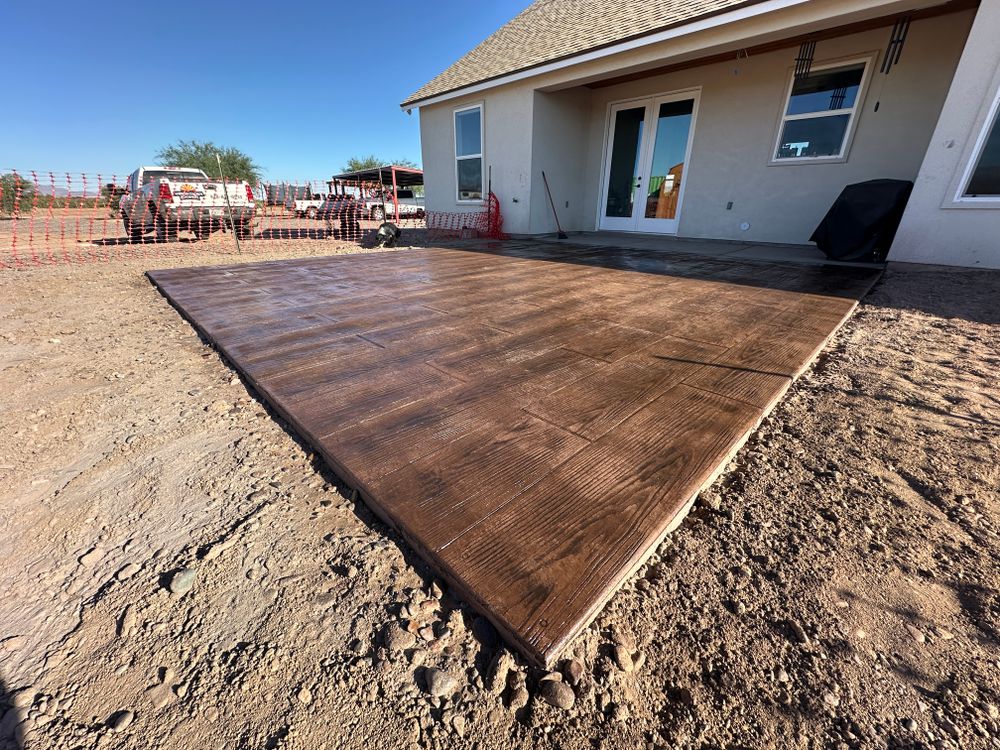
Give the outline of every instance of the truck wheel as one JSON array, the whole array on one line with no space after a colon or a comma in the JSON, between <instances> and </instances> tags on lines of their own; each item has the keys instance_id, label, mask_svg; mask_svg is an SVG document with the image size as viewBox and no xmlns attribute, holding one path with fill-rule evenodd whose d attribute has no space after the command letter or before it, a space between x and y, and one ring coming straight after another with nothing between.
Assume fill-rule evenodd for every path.
<instances>
[{"instance_id":1,"label":"truck wheel","mask_svg":"<svg viewBox=\"0 0 1000 750\"><path fill-rule=\"evenodd\" d=\"M234 232L239 239L249 239L252 235L252 225L250 221L235 222Z\"/></svg>"},{"instance_id":2,"label":"truck wheel","mask_svg":"<svg viewBox=\"0 0 1000 750\"><path fill-rule=\"evenodd\" d=\"M307 219L313 220L317 219L318 211L316 207L309 207L306 211L305 215Z\"/></svg>"},{"instance_id":3,"label":"truck wheel","mask_svg":"<svg viewBox=\"0 0 1000 750\"><path fill-rule=\"evenodd\" d=\"M176 241L178 229L176 224L172 224L168 225L166 221L162 216L158 215L155 220L155 233L156 241L160 243L167 242Z\"/></svg>"},{"instance_id":4,"label":"truck wheel","mask_svg":"<svg viewBox=\"0 0 1000 750\"><path fill-rule=\"evenodd\" d=\"M211 220L197 220L193 226L193 231L197 240L204 240L208 239L211 233Z\"/></svg>"},{"instance_id":5,"label":"truck wheel","mask_svg":"<svg viewBox=\"0 0 1000 750\"><path fill-rule=\"evenodd\" d=\"M371 220L378 222L382 222L385 218L385 213L384 209L380 206L374 206L371 211Z\"/></svg>"},{"instance_id":6,"label":"truck wheel","mask_svg":"<svg viewBox=\"0 0 1000 750\"><path fill-rule=\"evenodd\" d=\"M123 224L129 243L139 243L142 241L143 229L142 225L133 225L127 216L123 216Z\"/></svg>"}]
</instances>

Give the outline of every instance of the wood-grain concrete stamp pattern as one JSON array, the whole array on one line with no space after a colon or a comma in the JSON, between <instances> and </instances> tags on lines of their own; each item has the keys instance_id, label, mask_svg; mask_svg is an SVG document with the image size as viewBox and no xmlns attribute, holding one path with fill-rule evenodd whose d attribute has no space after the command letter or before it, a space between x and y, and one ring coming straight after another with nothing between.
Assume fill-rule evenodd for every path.
<instances>
[{"instance_id":1,"label":"wood-grain concrete stamp pattern","mask_svg":"<svg viewBox=\"0 0 1000 750\"><path fill-rule=\"evenodd\" d=\"M823 346L878 277L877 270L714 259L674 252L510 241L202 268L150 271L151 280L385 521L396 527L419 554L534 664L549 665L688 510L699 490L716 477L741 444Z\"/></svg>"}]
</instances>

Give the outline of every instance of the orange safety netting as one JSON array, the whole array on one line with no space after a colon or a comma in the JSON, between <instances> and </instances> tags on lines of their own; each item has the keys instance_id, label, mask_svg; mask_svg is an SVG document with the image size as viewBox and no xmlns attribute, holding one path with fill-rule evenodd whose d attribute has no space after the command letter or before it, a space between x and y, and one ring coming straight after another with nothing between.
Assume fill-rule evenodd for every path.
<instances>
[{"instance_id":1,"label":"orange safety netting","mask_svg":"<svg viewBox=\"0 0 1000 750\"><path fill-rule=\"evenodd\" d=\"M429 236L456 237L462 238L481 237L493 239L506 239L503 230L503 219L500 208L500 203L496 195L491 190L487 197L485 210L466 212L443 212L429 211L426 218L428 232Z\"/></svg>"},{"instance_id":2,"label":"orange safety netting","mask_svg":"<svg viewBox=\"0 0 1000 750\"><path fill-rule=\"evenodd\" d=\"M418 230L441 236L503 237L503 222L497 197L490 192L484 210L461 214L424 211L422 199L411 192L406 200L392 200L392 188L388 184L338 180L265 181L254 185L203 177L199 180L170 179L169 184L150 183L136 184L142 178L119 174L52 172L0 169L0 268L113 260L124 257L150 257L196 252L204 241L216 252L236 252L236 239L241 253L298 246L299 242L332 241L375 245L377 229L383 221L391 221L404 230ZM206 192L218 197L195 218L185 207L203 205ZM206 183L214 183L215 189L205 190Z\"/></svg>"}]
</instances>

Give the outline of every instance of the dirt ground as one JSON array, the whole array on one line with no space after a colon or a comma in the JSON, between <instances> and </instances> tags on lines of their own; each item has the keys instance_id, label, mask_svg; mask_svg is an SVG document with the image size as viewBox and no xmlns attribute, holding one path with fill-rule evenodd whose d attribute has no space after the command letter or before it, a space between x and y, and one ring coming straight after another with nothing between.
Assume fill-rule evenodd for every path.
<instances>
[{"instance_id":1,"label":"dirt ground","mask_svg":"<svg viewBox=\"0 0 1000 750\"><path fill-rule=\"evenodd\" d=\"M148 267L233 261L207 247L169 257L0 272L0 748L532 748L1000 748L1000 527L1000 273L894 265L811 370L799 381L690 515L571 648L557 676L526 668L500 644L490 626L442 589L392 532L346 496L336 478L273 416L142 276Z\"/></svg>"},{"instance_id":2,"label":"dirt ground","mask_svg":"<svg viewBox=\"0 0 1000 750\"><path fill-rule=\"evenodd\" d=\"M78 263L118 261L141 257L153 262L157 257L211 254L236 254L232 231L215 231L205 240L199 240L189 231L180 231L177 242L158 244L152 231L144 235L141 242L134 243L126 236L121 219L107 208L67 208L47 209L41 207L18 219L0 217L0 270L66 262ZM251 236L242 240L242 250L250 255L282 253L287 254L313 253L317 250L303 247L319 242L326 246L334 244L339 223L297 217L279 205L258 208ZM426 221L404 217L398 222L408 243L423 242L426 231ZM359 225L369 245L379 223L364 219Z\"/></svg>"}]
</instances>

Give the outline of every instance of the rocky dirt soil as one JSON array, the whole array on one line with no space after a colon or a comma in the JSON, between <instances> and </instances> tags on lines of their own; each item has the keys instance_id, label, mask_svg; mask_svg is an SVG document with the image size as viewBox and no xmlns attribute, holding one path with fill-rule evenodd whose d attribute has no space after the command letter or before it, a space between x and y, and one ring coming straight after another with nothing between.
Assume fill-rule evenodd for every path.
<instances>
[{"instance_id":1,"label":"rocky dirt soil","mask_svg":"<svg viewBox=\"0 0 1000 750\"><path fill-rule=\"evenodd\" d=\"M0 748L581 748L1000 748L1000 494L1000 273L893 266L816 364L796 385L689 516L571 648L555 673L528 668L502 646L492 628L440 586L393 532L379 523L266 408L144 278L142 259L0 273ZM232 262L205 249L156 261L156 266Z\"/></svg>"}]
</instances>

